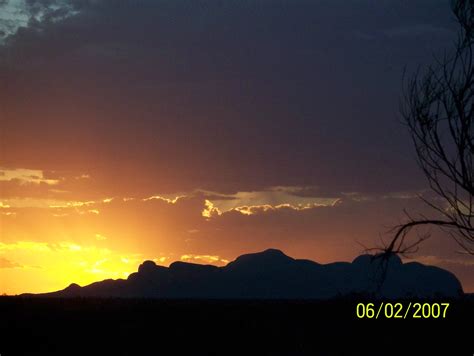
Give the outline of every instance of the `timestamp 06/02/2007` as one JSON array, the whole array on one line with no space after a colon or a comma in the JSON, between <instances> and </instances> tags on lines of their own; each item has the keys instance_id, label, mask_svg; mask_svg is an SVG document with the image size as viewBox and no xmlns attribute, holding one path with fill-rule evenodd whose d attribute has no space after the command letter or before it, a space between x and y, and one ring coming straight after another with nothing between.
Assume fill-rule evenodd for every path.
<instances>
[{"instance_id":1,"label":"timestamp 06/02/2007","mask_svg":"<svg viewBox=\"0 0 474 356\"><path fill-rule=\"evenodd\" d=\"M381 302L379 303L358 303L356 307L356 316L360 319L379 319L383 318L388 319L430 319L428 318L437 319L444 319L447 317L447 313L450 303L444 302L423 303L419 302L401 303Z\"/></svg>"}]
</instances>

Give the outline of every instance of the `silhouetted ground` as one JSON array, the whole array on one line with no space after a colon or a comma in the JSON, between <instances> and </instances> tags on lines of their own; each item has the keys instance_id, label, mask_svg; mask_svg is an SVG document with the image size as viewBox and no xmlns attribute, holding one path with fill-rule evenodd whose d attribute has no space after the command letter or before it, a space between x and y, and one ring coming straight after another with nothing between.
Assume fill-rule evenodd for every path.
<instances>
[{"instance_id":1,"label":"silhouetted ground","mask_svg":"<svg viewBox=\"0 0 474 356\"><path fill-rule=\"evenodd\" d=\"M472 355L474 351L472 324L474 320L474 299L470 297L451 302L446 319L389 319L357 319L356 314L356 304L361 300L306 301L234 301L164 300L142 299L57 299L0 297L0 355L5 356L22 354L37 355L256 355L384 355L388 354L407 355L417 354L432 355Z\"/></svg>"}]
</instances>

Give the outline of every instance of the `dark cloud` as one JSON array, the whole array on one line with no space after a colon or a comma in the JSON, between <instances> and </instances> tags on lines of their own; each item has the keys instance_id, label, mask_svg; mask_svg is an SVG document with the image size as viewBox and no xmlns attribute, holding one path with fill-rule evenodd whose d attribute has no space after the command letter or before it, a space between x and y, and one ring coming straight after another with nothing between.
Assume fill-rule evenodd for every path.
<instances>
[{"instance_id":1,"label":"dark cloud","mask_svg":"<svg viewBox=\"0 0 474 356\"><path fill-rule=\"evenodd\" d=\"M283 192L299 197L312 197L327 198L331 198L340 196L341 192L340 190L335 190L331 191L329 188L331 187L308 186L304 186L300 187L296 186L292 187L279 186L281 187L272 187L270 191L276 191Z\"/></svg>"},{"instance_id":2,"label":"dark cloud","mask_svg":"<svg viewBox=\"0 0 474 356\"><path fill-rule=\"evenodd\" d=\"M86 1L52 0L25 0L22 4L21 2L23 12L30 18L29 26L38 29L39 23L44 23L41 27L49 25L53 22L65 19L67 17L72 15L82 8L80 5Z\"/></svg>"},{"instance_id":3,"label":"dark cloud","mask_svg":"<svg viewBox=\"0 0 474 356\"><path fill-rule=\"evenodd\" d=\"M6 107L4 161L9 165L55 170L59 167L92 174L96 190L116 194L188 191L199 188L222 192L231 192L283 185L321 187L320 193L347 191L392 191L416 189L423 185L411 154L410 141L396 118L402 69L405 65L412 67L431 59L432 54L448 46L450 38L435 31L428 31L433 38L405 37L381 38L377 35L394 29L453 28L447 4L435 1L397 2L367 2L247 1L163 1L109 1L60 3L78 13L55 21L36 21L9 38L1 53L0 75L3 79ZM51 1L28 1L31 13L56 11ZM357 40L356 32L376 35L374 41Z\"/></svg>"},{"instance_id":4,"label":"dark cloud","mask_svg":"<svg viewBox=\"0 0 474 356\"><path fill-rule=\"evenodd\" d=\"M402 26L386 30L384 33L390 37L409 37L414 36L423 39L427 40L430 38L441 38L446 37L447 39L451 39L457 34L451 29L443 27L439 27L428 24L415 24L413 25Z\"/></svg>"}]
</instances>

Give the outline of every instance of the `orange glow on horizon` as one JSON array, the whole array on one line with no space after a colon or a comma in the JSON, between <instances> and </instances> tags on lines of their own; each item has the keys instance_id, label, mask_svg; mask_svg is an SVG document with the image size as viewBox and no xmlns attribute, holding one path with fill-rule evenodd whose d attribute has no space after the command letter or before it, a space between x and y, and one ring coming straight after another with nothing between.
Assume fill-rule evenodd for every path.
<instances>
[{"instance_id":1,"label":"orange glow on horizon","mask_svg":"<svg viewBox=\"0 0 474 356\"><path fill-rule=\"evenodd\" d=\"M77 191L74 196L69 196L61 189L50 190L48 183L27 182L15 180L14 184L33 186L35 190L46 186L47 190L24 196L8 195L0 198L0 294L41 293L63 289L72 283L83 285L106 279L127 278L145 260L152 260L163 266L178 261L222 266L242 254L272 248L282 249L290 257L312 259L320 263L352 260L362 251L356 241L370 245L377 227L369 220L365 220L353 210L354 204L367 204L372 210L371 199L299 197L290 195L284 188L258 192L239 192L233 195L199 191L173 194L159 194L92 197L84 191ZM466 269L458 260L425 259L429 262L442 267L446 263ZM339 222L331 223L331 215L336 208L344 212L344 224L339 223L340 213L334 213ZM94 178L75 175L72 180L90 181ZM369 219L378 212L377 208L362 216ZM42 179L51 179L43 174L36 173ZM465 291L473 287L464 283ZM61 184L68 180L62 178Z\"/></svg>"},{"instance_id":2,"label":"orange glow on horizon","mask_svg":"<svg viewBox=\"0 0 474 356\"><path fill-rule=\"evenodd\" d=\"M90 246L84 246L69 242L49 243L26 241L21 241L9 244L0 243L0 255L3 261L12 261L10 268L0 268L0 293L5 293L9 295L27 292L37 293L48 292L65 288L72 283L84 285L97 281L110 278L127 278L129 274L135 271L141 262L140 256L136 254L130 255L118 253L105 248Z\"/></svg>"}]
</instances>

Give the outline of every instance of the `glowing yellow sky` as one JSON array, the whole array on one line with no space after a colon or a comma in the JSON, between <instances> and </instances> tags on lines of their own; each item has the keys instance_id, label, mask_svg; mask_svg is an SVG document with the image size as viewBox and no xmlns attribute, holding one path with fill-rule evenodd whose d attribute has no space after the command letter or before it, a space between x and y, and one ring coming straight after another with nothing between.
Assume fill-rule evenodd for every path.
<instances>
[{"instance_id":1,"label":"glowing yellow sky","mask_svg":"<svg viewBox=\"0 0 474 356\"><path fill-rule=\"evenodd\" d=\"M265 191L222 194L198 190L173 194L156 194L145 196L107 196L91 199L86 189L67 192L68 182L87 182L95 178L91 175L78 172L67 177L32 169L5 169L0 169L0 257L0 293L13 294L28 292L45 292L63 289L73 282L82 285L109 278L126 278L145 260L153 260L160 265L167 265L177 260L218 265L224 265L239 255L272 247L281 249L289 255L298 258L310 258L322 263L338 260L351 260L361 252L360 242L370 246L384 224L389 225L383 218L402 208L412 196L408 194L399 194L392 197L363 197L353 193L337 197L315 197L293 194L298 187L273 187ZM445 262L455 269L459 267L460 277L467 288L472 285L467 272L472 266L463 261L429 255L419 257L431 263L443 266Z\"/></svg>"},{"instance_id":2,"label":"glowing yellow sky","mask_svg":"<svg viewBox=\"0 0 474 356\"><path fill-rule=\"evenodd\" d=\"M191 204L193 219L202 223L213 217L232 210L250 216L253 210L279 209L284 206L263 204L269 200L277 202L296 200L285 193L272 192L266 197L261 194L240 193L230 198L225 195L214 201L183 195L154 195L146 197L110 197L94 200L61 200L61 194L55 193L32 196L9 196L0 200L1 237L0 244L0 293L15 294L25 292L44 292L61 289L73 282L82 285L109 278L125 278L134 271L143 260L151 259L164 266L176 260L219 265L226 264L229 260L212 253L212 248L200 248L202 254L185 247L201 231L192 225L184 231L179 228L179 213L172 208L179 202L186 199ZM65 179L49 179L41 170L27 169L2 169L0 179L4 182L14 182L18 185L32 187L44 185L55 187ZM320 203L318 199L304 198L293 209ZM89 175L81 175L80 179L90 179ZM290 204L286 203L285 207L293 208ZM173 243L176 238L181 241Z\"/></svg>"}]
</instances>

